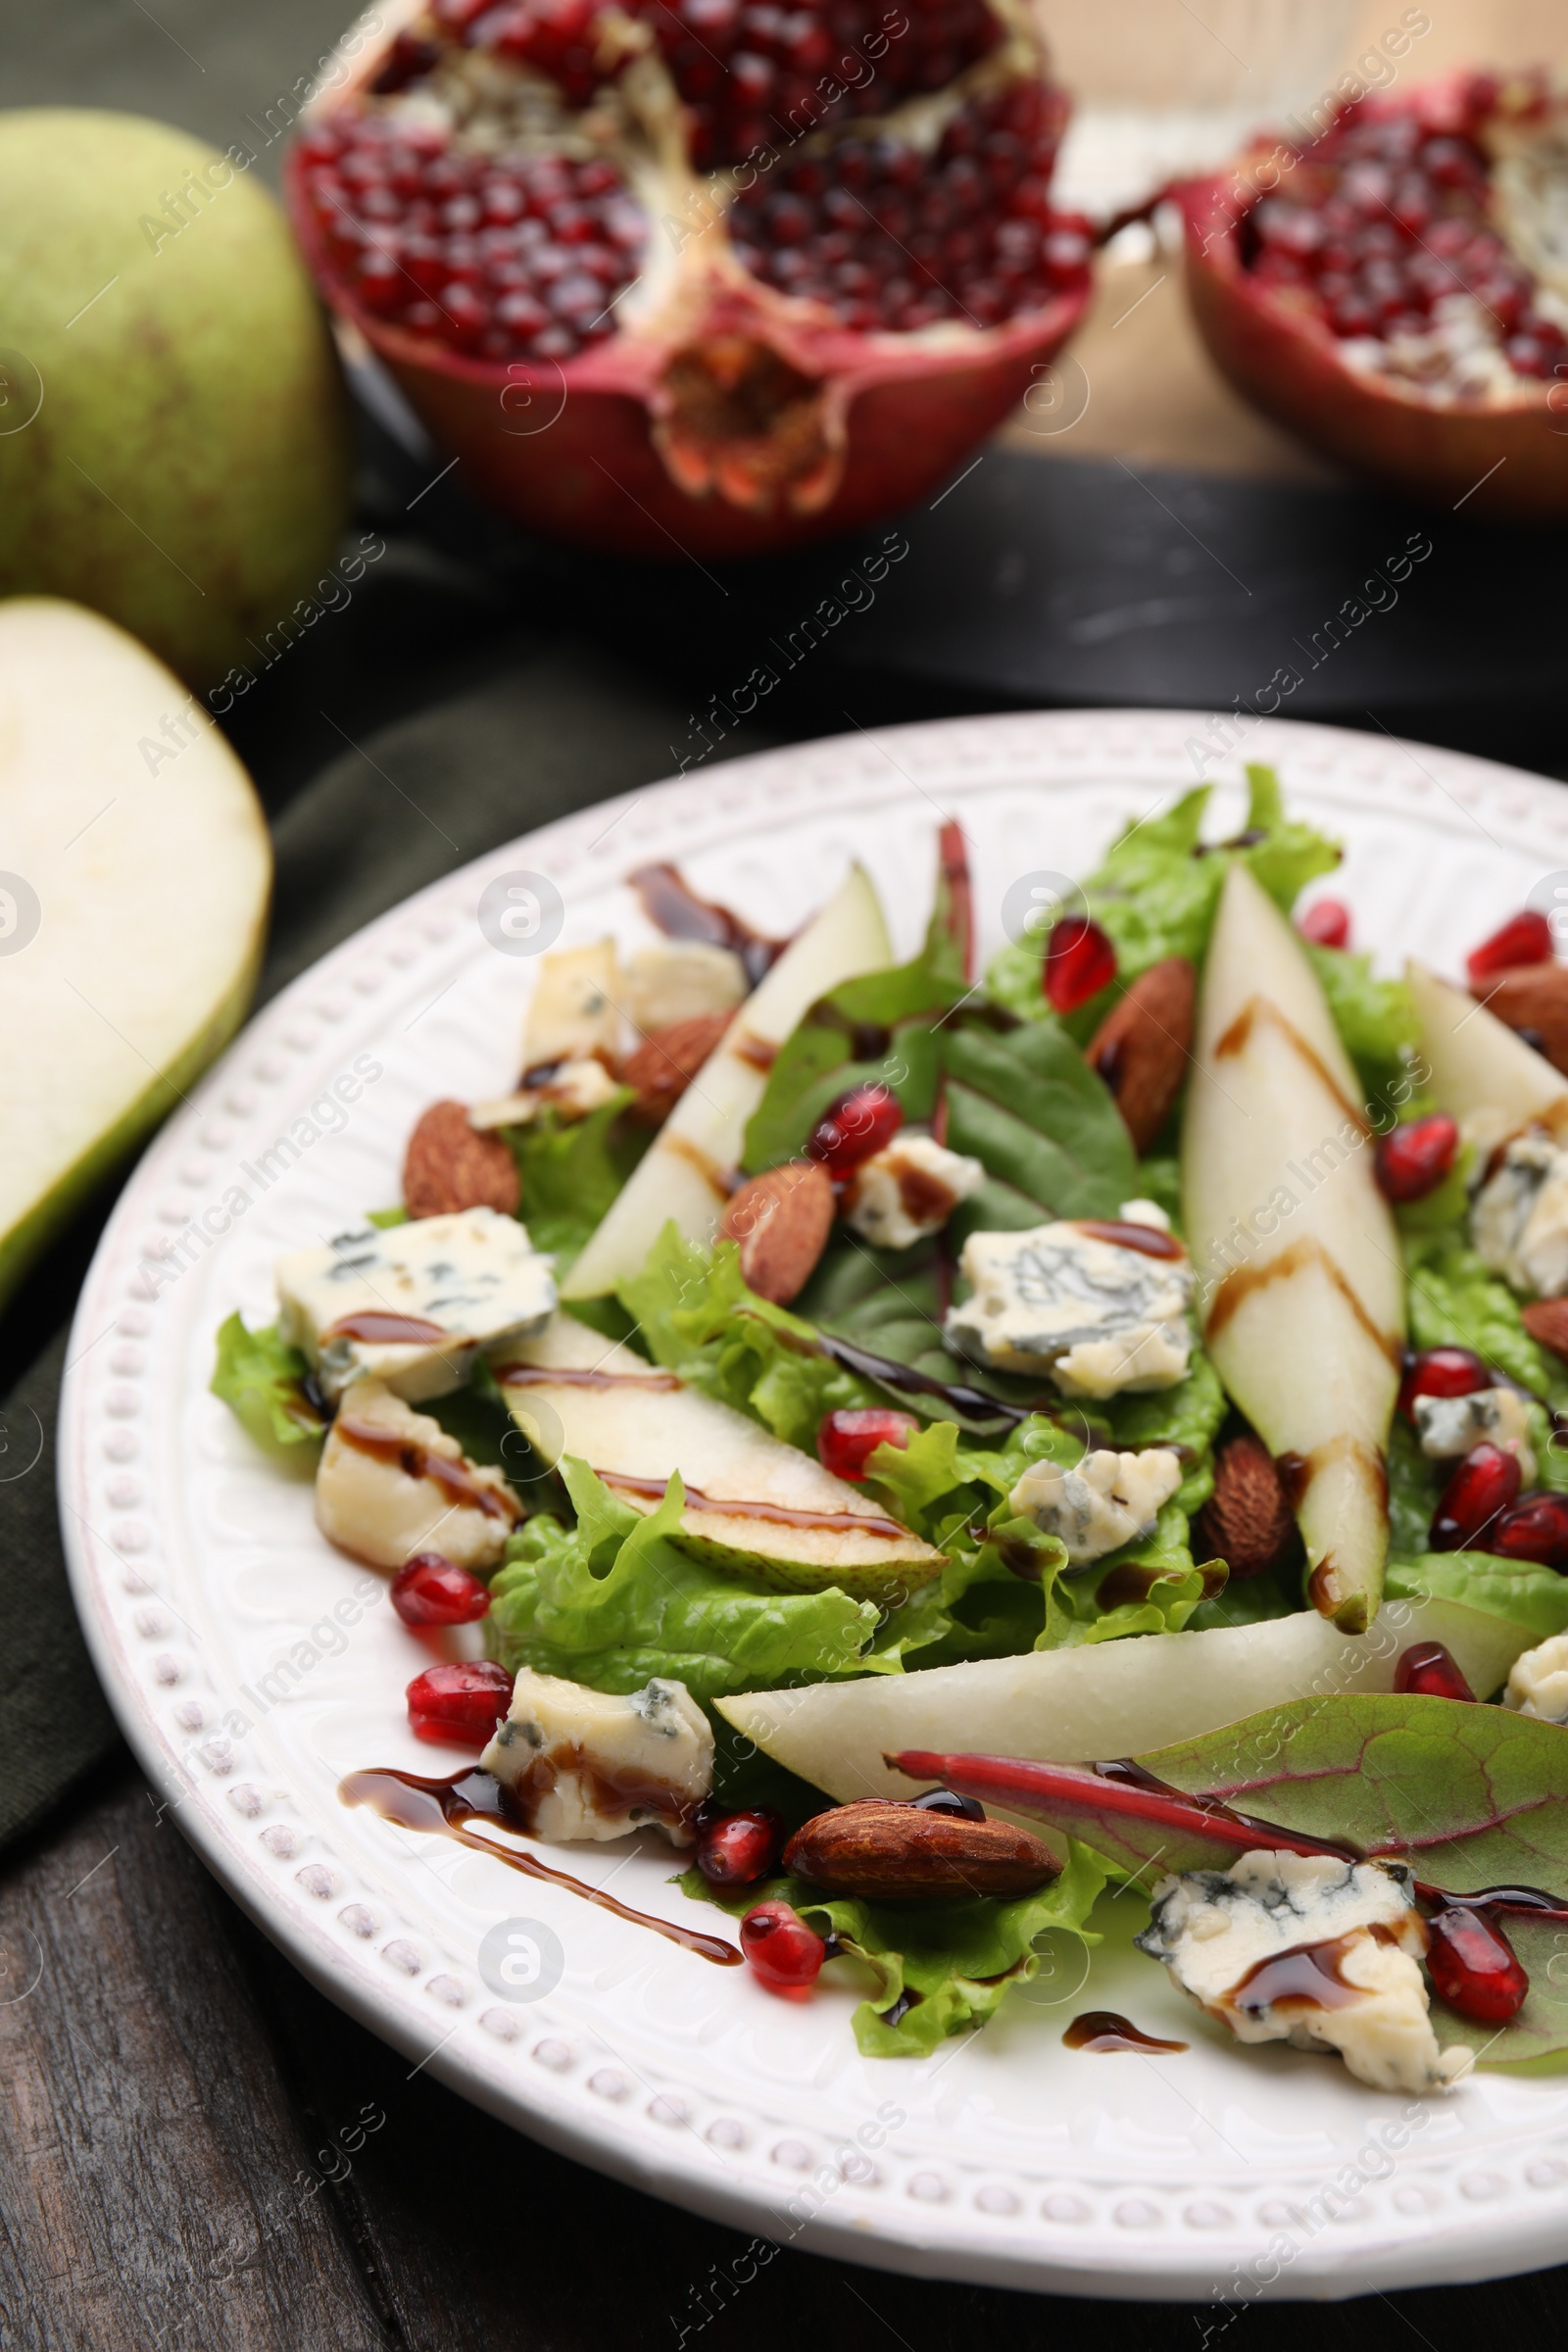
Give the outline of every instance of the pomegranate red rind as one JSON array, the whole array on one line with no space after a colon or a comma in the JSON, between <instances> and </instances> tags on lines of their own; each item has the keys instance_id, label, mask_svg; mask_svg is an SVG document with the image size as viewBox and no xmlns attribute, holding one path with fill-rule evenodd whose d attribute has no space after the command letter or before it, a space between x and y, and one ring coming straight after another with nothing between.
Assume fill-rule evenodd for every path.
<instances>
[{"instance_id":1,"label":"pomegranate red rind","mask_svg":"<svg viewBox=\"0 0 1568 2352\"><path fill-rule=\"evenodd\" d=\"M1334 460L1415 497L1459 506L1466 515L1550 521L1568 513L1568 374L1554 375L1558 347L1554 342L1529 359L1541 372L1480 395L1435 393L1419 383L1351 364L1344 341L1303 287L1268 282L1248 266L1248 223L1263 195L1238 206L1236 187L1291 191L1292 150L1280 143L1260 140L1228 174L1192 184L1181 192L1187 226L1186 276L1193 314L1211 358L1243 395ZM1411 119L1432 138L1453 134L1477 119L1476 108L1495 86L1476 76L1455 76L1414 91L1365 99L1355 114L1375 123ZM1562 102L1531 99L1543 132L1561 126ZM1515 135L1531 110L1507 119ZM1396 220L1397 192L1393 192L1389 219Z\"/></svg>"},{"instance_id":2,"label":"pomegranate red rind","mask_svg":"<svg viewBox=\"0 0 1568 2352\"><path fill-rule=\"evenodd\" d=\"M525 0L505 11L438 0L432 18L406 0L315 104L285 171L292 217L309 264L331 307L378 354L436 439L464 460L464 484L521 523L610 551L654 556L728 557L801 543L880 519L934 486L1016 405L1083 314L1091 291L1087 225L1050 212L1047 177L1066 107L1048 83L1021 0L963 0L958 50L922 38L868 100L827 111L826 126L778 140L768 177L705 173L698 155L728 157L755 125L698 86L651 0ZM491 205L458 182L439 206L419 172L436 150L410 132L398 171L378 181L369 156L348 211L329 135L400 100L397 75L425 71L432 29L471 65L473 47L533 68L542 24L562 53L551 69L570 106L605 90L608 55L644 93L665 74L666 116L623 110L608 179L565 185L548 212L554 270L565 240L581 236L604 299L569 251L571 302L554 316L516 255L506 282L490 265L509 230L504 190ZM823 207L840 156L870 158L860 242ZM745 0L749 16L779 16L779 74L795 73L822 0L784 13ZM929 184L900 192L897 142L912 138L930 122ZM563 170L594 174L580 112L553 129ZM946 243L922 220L949 183L980 229L956 224ZM553 160L539 131L490 167ZM867 235L882 239L883 276L857 260ZM626 222L634 198L648 224L640 252ZM731 7L742 0L679 0L681 12ZM602 45L592 54L576 36L579 15ZM400 202L419 213L407 237L396 217ZM813 193L812 171L826 159L830 185ZM908 3L928 34L931 0Z\"/></svg>"}]
</instances>

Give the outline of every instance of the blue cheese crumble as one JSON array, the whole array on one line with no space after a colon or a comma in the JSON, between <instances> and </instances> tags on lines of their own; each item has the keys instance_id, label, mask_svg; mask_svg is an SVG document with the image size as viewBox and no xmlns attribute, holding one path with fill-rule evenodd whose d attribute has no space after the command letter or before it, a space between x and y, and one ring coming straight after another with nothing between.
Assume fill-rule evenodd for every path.
<instances>
[{"instance_id":1,"label":"blue cheese crumble","mask_svg":"<svg viewBox=\"0 0 1568 2352\"><path fill-rule=\"evenodd\" d=\"M1477 1194L1471 1209L1471 1234L1475 1249L1491 1270L1500 1274L1519 1293L1550 1298L1568 1294L1568 1152L1544 1129L1534 1127L1510 1138Z\"/></svg>"},{"instance_id":2,"label":"blue cheese crumble","mask_svg":"<svg viewBox=\"0 0 1568 2352\"><path fill-rule=\"evenodd\" d=\"M1016 1514L1033 1519L1042 1532L1061 1538L1071 1566L1088 1565L1152 1530L1162 1505L1178 1491L1183 1477L1179 1456L1169 1447L1152 1447L1138 1451L1091 1450L1070 1470L1045 1460L1031 1465L1009 1494L1009 1505Z\"/></svg>"},{"instance_id":3,"label":"blue cheese crumble","mask_svg":"<svg viewBox=\"0 0 1568 2352\"><path fill-rule=\"evenodd\" d=\"M412 1402L440 1396L463 1386L480 1349L503 1341L522 1341L540 1332L557 1303L552 1259L534 1250L522 1224L486 1206L381 1229L368 1227L337 1236L327 1247L286 1254L274 1272L283 1337L306 1353L326 1396L335 1401L357 1379L373 1378Z\"/></svg>"},{"instance_id":4,"label":"blue cheese crumble","mask_svg":"<svg viewBox=\"0 0 1568 2352\"><path fill-rule=\"evenodd\" d=\"M1049 1374L1065 1395L1101 1398L1122 1392L1148 1392L1171 1387L1187 1375L1193 1340L1187 1314L1193 1284L1192 1266L1185 1254L1169 1258L1098 1237L1076 1222L1059 1221L1017 1232L974 1232L963 1247L959 1268L972 1294L947 1313L946 1334L960 1354L996 1369Z\"/></svg>"},{"instance_id":5,"label":"blue cheese crumble","mask_svg":"<svg viewBox=\"0 0 1568 2352\"><path fill-rule=\"evenodd\" d=\"M1241 1856L1229 1872L1194 1871L1163 1879L1153 1892L1152 1925L1135 1939L1147 1954L1163 1962L1177 1986L1245 2043L1284 2040L1298 2048L1335 2050L1354 2077L1380 2090L1420 2092L1450 2087L1472 2065L1472 2052L1460 2046L1440 2052L1419 1962L1427 1947L1427 1927L1415 1906L1409 1870L1398 1864L1257 1849Z\"/></svg>"},{"instance_id":6,"label":"blue cheese crumble","mask_svg":"<svg viewBox=\"0 0 1568 2352\"><path fill-rule=\"evenodd\" d=\"M680 1681L656 1678L635 1693L615 1695L525 1668L517 1675L509 1711L480 1759L481 1767L506 1786L514 1809L537 1837L560 1841L614 1839L644 1825L657 1827L678 1846L694 1842L693 1815L711 1788L714 1742L710 1722Z\"/></svg>"}]
</instances>

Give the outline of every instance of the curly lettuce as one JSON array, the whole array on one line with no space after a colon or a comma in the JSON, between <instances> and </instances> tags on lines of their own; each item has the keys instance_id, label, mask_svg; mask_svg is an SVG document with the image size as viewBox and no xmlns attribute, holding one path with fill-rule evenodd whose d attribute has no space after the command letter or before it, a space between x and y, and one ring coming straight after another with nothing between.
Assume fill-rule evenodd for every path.
<instances>
[{"instance_id":1,"label":"curly lettuce","mask_svg":"<svg viewBox=\"0 0 1568 2352\"><path fill-rule=\"evenodd\" d=\"M1544 1398L1556 1410L1568 1410L1568 1365L1538 1346L1524 1327L1519 1303L1507 1286L1487 1267L1457 1225L1431 1232L1404 1233L1411 1344L1419 1349L1454 1345L1470 1348L1488 1363Z\"/></svg>"},{"instance_id":2,"label":"curly lettuce","mask_svg":"<svg viewBox=\"0 0 1568 2352\"><path fill-rule=\"evenodd\" d=\"M254 1441L268 1450L290 1457L299 1446L316 1445L324 1435L328 1418L312 1400L304 1385L309 1366L304 1353L282 1339L275 1325L250 1331L237 1311L226 1319L217 1335L217 1361L210 1385L212 1392L229 1406Z\"/></svg>"},{"instance_id":3,"label":"curly lettuce","mask_svg":"<svg viewBox=\"0 0 1568 2352\"><path fill-rule=\"evenodd\" d=\"M1174 955L1201 965L1226 874L1232 862L1245 862L1283 910L1288 912L1305 884L1339 864L1341 850L1313 827L1285 817L1278 778L1268 766L1249 766L1250 803L1246 826L1235 840L1209 846L1201 840L1201 827L1213 787L1201 784L1186 794L1164 815L1137 820L1119 837L1082 888L1091 916L1108 933L1117 951L1118 977L1066 1024L1080 1040L1090 1035L1118 994L1144 971ZM1032 940L1003 948L987 970L991 996L1024 1020L1053 1019L1041 988L1042 940Z\"/></svg>"},{"instance_id":4,"label":"curly lettuce","mask_svg":"<svg viewBox=\"0 0 1568 2352\"><path fill-rule=\"evenodd\" d=\"M684 1892L739 1916L763 1899L789 1901L816 1934L836 1938L834 1958L849 1957L870 1970L874 1989L854 2013L853 2026L860 2053L874 2057L929 2056L949 2036L990 2021L1011 1985L1026 1984L1057 1960L1054 1948L1063 1937L1084 1950L1102 1939L1086 1923L1110 1874L1108 1866L1086 1846L1070 1840L1065 1867L1053 1883L1032 1895L1006 1900L991 1897L879 1904L853 1897L826 1897L805 1882L784 1874L736 1895L721 1895L693 1868L677 1880Z\"/></svg>"}]
</instances>

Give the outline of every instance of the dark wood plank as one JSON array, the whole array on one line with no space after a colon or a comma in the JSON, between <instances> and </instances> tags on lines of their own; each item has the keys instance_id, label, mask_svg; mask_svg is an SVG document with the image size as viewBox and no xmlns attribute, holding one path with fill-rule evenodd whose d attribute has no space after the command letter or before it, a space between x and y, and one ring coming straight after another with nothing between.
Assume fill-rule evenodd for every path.
<instances>
[{"instance_id":1,"label":"dark wood plank","mask_svg":"<svg viewBox=\"0 0 1568 2352\"><path fill-rule=\"evenodd\" d=\"M73 2352L110 2345L145 2352L236 2352L284 2344L304 2352L382 2352L386 2332L335 2216L311 2189L313 2139L283 2085L224 1915L233 1911L166 1816L160 1826L138 1778L125 1771L109 1796L82 1809L60 1837L12 1858L0 1884L0 2342Z\"/></svg>"},{"instance_id":2,"label":"dark wood plank","mask_svg":"<svg viewBox=\"0 0 1568 2352\"><path fill-rule=\"evenodd\" d=\"M479 2113L332 2008L228 1901L127 1764L112 1788L9 1862L0 1896L0 2343L45 2352L248 2352L251 2346L320 2352L800 2352L803 2344L844 2343L865 2352L1038 2352L1043 2333L1071 2335L1101 2351L1245 2352L1261 2327L1273 2352L1315 2352L1325 2324L1341 2344L1457 2346L1509 2328L1537 2341L1555 2334L1565 2299L1561 2271L1487 2287L1371 2298L1327 2314L1301 2304L1239 2310L1069 2301L906 2278L766 2246L601 2179Z\"/></svg>"}]
</instances>

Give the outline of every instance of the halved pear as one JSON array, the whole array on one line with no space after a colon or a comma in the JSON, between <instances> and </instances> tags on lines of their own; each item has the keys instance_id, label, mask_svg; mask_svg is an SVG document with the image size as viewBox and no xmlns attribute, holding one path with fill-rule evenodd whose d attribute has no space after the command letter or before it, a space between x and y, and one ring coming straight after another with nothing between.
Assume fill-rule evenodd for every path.
<instances>
[{"instance_id":1,"label":"halved pear","mask_svg":"<svg viewBox=\"0 0 1568 2352\"><path fill-rule=\"evenodd\" d=\"M1397 1636L1347 1636L1311 1610L1245 1627L1169 1634L843 1682L720 1698L717 1706L738 1731L777 1761L836 1798L910 1795L912 1784L884 1764L884 1755L908 1747L991 1753L1049 1762L1083 1763L1146 1752L1315 1693L1389 1691L1398 1656L1411 1642L1443 1642L1477 1691L1494 1690L1531 1638L1502 1621L1441 1599L1408 1603Z\"/></svg>"},{"instance_id":2,"label":"halved pear","mask_svg":"<svg viewBox=\"0 0 1568 2352\"><path fill-rule=\"evenodd\" d=\"M820 1591L835 1586L857 1597L896 1598L926 1583L941 1568L943 1555L892 1519L862 1489L844 1482L738 1411L705 1395L566 1315L559 1313L536 1339L498 1350L494 1367L514 1419L547 1460L569 1454L585 1460L622 1499L646 1513L658 1505L672 1471L679 1470L688 1494L681 1539L697 1554L777 1591Z\"/></svg>"},{"instance_id":3,"label":"halved pear","mask_svg":"<svg viewBox=\"0 0 1568 2352\"><path fill-rule=\"evenodd\" d=\"M206 711L139 643L105 618L60 599L21 598L0 604L0 1079L6 1143L0 1157L0 1299L100 1177L174 1105L239 1024L252 992L263 947L272 862L266 823L248 775Z\"/></svg>"},{"instance_id":4,"label":"halved pear","mask_svg":"<svg viewBox=\"0 0 1568 2352\"><path fill-rule=\"evenodd\" d=\"M1553 1065L1476 1000L1412 959L1407 965L1407 979L1421 1026L1421 1053L1430 1070L1429 1088L1439 1108L1452 1115L1483 1157L1506 1135L1537 1121L1561 1134L1568 1131L1568 1083Z\"/></svg>"},{"instance_id":5,"label":"halved pear","mask_svg":"<svg viewBox=\"0 0 1568 2352\"><path fill-rule=\"evenodd\" d=\"M1276 1456L1287 1456L1310 1570L1309 1598L1346 1632L1361 1632L1377 1610L1389 1539L1385 1448L1397 1389L1404 1332L1404 1279L1397 1230L1374 1180L1371 1132L1357 1079L1336 1032L1323 993L1289 923L1249 871L1237 864L1226 879L1203 976L1182 1149L1184 1217L1205 1344L1229 1393Z\"/></svg>"},{"instance_id":6,"label":"halved pear","mask_svg":"<svg viewBox=\"0 0 1568 2352\"><path fill-rule=\"evenodd\" d=\"M773 1058L811 1004L842 982L892 962L892 952L880 905L864 870L858 864L743 1004L718 1046L685 1091L652 1146L578 1257L562 1291L565 1299L599 1297L640 1269L664 1224L672 1219L687 1238L711 1241L739 1164L746 1127L761 1100Z\"/></svg>"}]
</instances>

